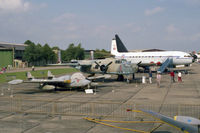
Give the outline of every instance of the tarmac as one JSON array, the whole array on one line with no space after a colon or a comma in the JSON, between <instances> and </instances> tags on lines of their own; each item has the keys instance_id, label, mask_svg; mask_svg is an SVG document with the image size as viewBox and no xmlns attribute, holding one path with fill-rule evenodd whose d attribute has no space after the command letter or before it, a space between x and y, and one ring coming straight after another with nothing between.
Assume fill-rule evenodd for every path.
<instances>
[{"instance_id":1,"label":"tarmac","mask_svg":"<svg viewBox=\"0 0 200 133\"><path fill-rule=\"evenodd\" d=\"M106 133L104 132L113 133L130 133L134 131L129 131L121 128L142 130L148 132L159 124L147 123L108 123L118 127L112 127L93 122L83 119L84 117L99 118L103 120L107 120L124 121L128 122L133 121L154 120L146 116L132 112L127 112L126 109L140 109L151 110L172 117L175 115L185 115L200 118L200 65L195 63L190 68L189 74L182 74L182 78L183 82L177 82L177 72L175 77L176 81L175 83L171 83L170 76L169 74L163 74L162 76L160 89L157 86L154 72L153 75L153 84L148 83L148 79L146 79L146 83L141 83L141 77L144 76L148 77L148 74L144 73L136 73L136 80L129 84L125 82L119 82L115 80L115 76L104 82L100 82L94 94L87 94L81 90L77 90L43 91L38 89L38 84L30 84L24 83L19 85L11 86L11 88L6 84L0 84L1 93L0 98L0 133L9 133L13 132L18 133L67 133ZM182 132L166 124L164 124L153 133L180 133Z\"/></svg>"}]
</instances>

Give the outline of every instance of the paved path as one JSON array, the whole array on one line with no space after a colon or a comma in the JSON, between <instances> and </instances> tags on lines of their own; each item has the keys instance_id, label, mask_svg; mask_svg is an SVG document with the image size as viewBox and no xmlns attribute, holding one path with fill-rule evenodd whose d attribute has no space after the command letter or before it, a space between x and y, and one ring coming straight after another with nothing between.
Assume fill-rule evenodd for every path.
<instances>
[{"instance_id":1,"label":"paved path","mask_svg":"<svg viewBox=\"0 0 200 133\"><path fill-rule=\"evenodd\" d=\"M44 100L50 100L57 101L56 103L62 102L56 105L58 111L69 111L71 107L74 112L78 111L83 113L87 108L91 106L90 102L100 102L101 104L97 104L91 109L96 113L100 112L105 113L107 112L112 115L119 114L119 116L128 116L125 118L105 118L103 119L135 120L134 113L126 113L127 105L132 105L128 108L140 107L139 106L145 109L152 109L163 114L166 114L171 117L176 114L183 115L189 115L195 117L200 117L200 81L199 83L200 75L200 66L196 64L193 64L191 73L186 75L183 74L183 82L178 84L178 82L171 84L169 74L162 75L161 88L156 87L155 78L153 80L153 84L139 84L134 83L128 84L111 80L111 82L100 83L100 86L96 95L92 94L86 94L80 91L69 91L45 92L37 89L38 85L32 84L23 84L15 86L14 93L14 97L23 98L25 102L17 104L23 105L25 110L36 110L44 108L48 111L48 105L55 105L51 102L44 102ZM55 133L57 132L62 133L66 132L75 133L103 133L107 132L112 133L128 133L131 131L126 131L101 125L84 120L82 116L67 116L63 115L53 116L38 114L14 114L7 112L0 112L0 132L18 132L33 133L37 132L41 133L48 132ZM118 123L117 126L135 129L148 130L156 126L153 124L127 124ZM162 125L155 133L182 133L167 125ZM7 103L4 98L10 96L10 91L5 90L5 95L0 97L0 109L4 109L9 107ZM147 74L137 74L136 77L147 76ZM105 103L119 103L118 106L114 104L102 104ZM75 101L78 103L72 102L66 102L69 101ZM31 99L37 101L28 101ZM180 108L180 104L184 106ZM149 118L144 117L144 120ZM112 112L109 111L113 108ZM176 82L177 80L177 74L176 76Z\"/></svg>"}]
</instances>

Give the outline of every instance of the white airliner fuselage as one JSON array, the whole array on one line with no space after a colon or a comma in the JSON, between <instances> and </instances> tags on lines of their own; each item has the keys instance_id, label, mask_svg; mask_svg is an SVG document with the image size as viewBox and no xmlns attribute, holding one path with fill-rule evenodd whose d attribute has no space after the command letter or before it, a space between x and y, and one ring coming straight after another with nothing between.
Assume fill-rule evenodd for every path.
<instances>
[{"instance_id":1,"label":"white airliner fuselage","mask_svg":"<svg viewBox=\"0 0 200 133\"><path fill-rule=\"evenodd\" d=\"M111 54L116 56L114 57L117 58L123 58L127 60L127 61L131 61L131 63L136 63L134 64L140 63L140 66L144 66L161 65L165 62L167 58L171 58L174 66L179 65L183 65L187 66L187 65L191 64L193 59L191 55L185 52L179 51L164 51L146 52L117 52L119 51L117 46L117 42L116 39L114 39L112 40L111 49Z\"/></svg>"}]
</instances>

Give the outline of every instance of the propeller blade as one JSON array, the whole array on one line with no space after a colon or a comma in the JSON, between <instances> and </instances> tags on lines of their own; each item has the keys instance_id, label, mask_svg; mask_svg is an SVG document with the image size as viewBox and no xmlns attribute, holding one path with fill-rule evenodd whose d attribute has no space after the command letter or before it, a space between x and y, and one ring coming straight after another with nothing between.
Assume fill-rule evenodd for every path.
<instances>
[{"instance_id":1,"label":"propeller blade","mask_svg":"<svg viewBox=\"0 0 200 133\"><path fill-rule=\"evenodd\" d=\"M101 66L95 61L95 64L99 67Z\"/></svg>"},{"instance_id":2,"label":"propeller blade","mask_svg":"<svg viewBox=\"0 0 200 133\"><path fill-rule=\"evenodd\" d=\"M113 61L109 62L105 67L105 65L101 65L101 70L103 73L104 75L107 71L110 64L111 66L112 62Z\"/></svg>"},{"instance_id":3,"label":"propeller blade","mask_svg":"<svg viewBox=\"0 0 200 133\"><path fill-rule=\"evenodd\" d=\"M136 64L139 65L143 62L141 60L139 63Z\"/></svg>"},{"instance_id":4,"label":"propeller blade","mask_svg":"<svg viewBox=\"0 0 200 133\"><path fill-rule=\"evenodd\" d=\"M197 58L197 55L196 55L192 53L189 54L193 57L193 60L191 61L195 62Z\"/></svg>"},{"instance_id":5,"label":"propeller blade","mask_svg":"<svg viewBox=\"0 0 200 133\"><path fill-rule=\"evenodd\" d=\"M107 67L112 64L112 61L105 66Z\"/></svg>"}]
</instances>

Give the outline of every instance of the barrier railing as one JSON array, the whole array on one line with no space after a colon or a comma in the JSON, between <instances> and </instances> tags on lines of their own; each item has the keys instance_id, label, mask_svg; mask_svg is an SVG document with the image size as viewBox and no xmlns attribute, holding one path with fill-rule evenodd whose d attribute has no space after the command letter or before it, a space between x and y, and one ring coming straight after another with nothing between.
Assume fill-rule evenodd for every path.
<instances>
[{"instance_id":1,"label":"barrier railing","mask_svg":"<svg viewBox=\"0 0 200 133\"><path fill-rule=\"evenodd\" d=\"M200 118L200 105L190 105L182 104L178 105L174 104L150 104L146 105L142 104L130 104L114 102L87 102L65 101L60 101L40 100L36 100L17 98L10 98L6 99L1 99L0 103L0 111L12 112L29 113L47 114L50 115L65 115L86 116L107 117L119 118L123 117L125 118L129 118L142 117L142 114L140 114L132 112L127 112L126 109L133 109L138 110L142 109L147 110L151 110L172 117L176 115L180 115L189 116L193 117Z\"/></svg>"}]
</instances>

